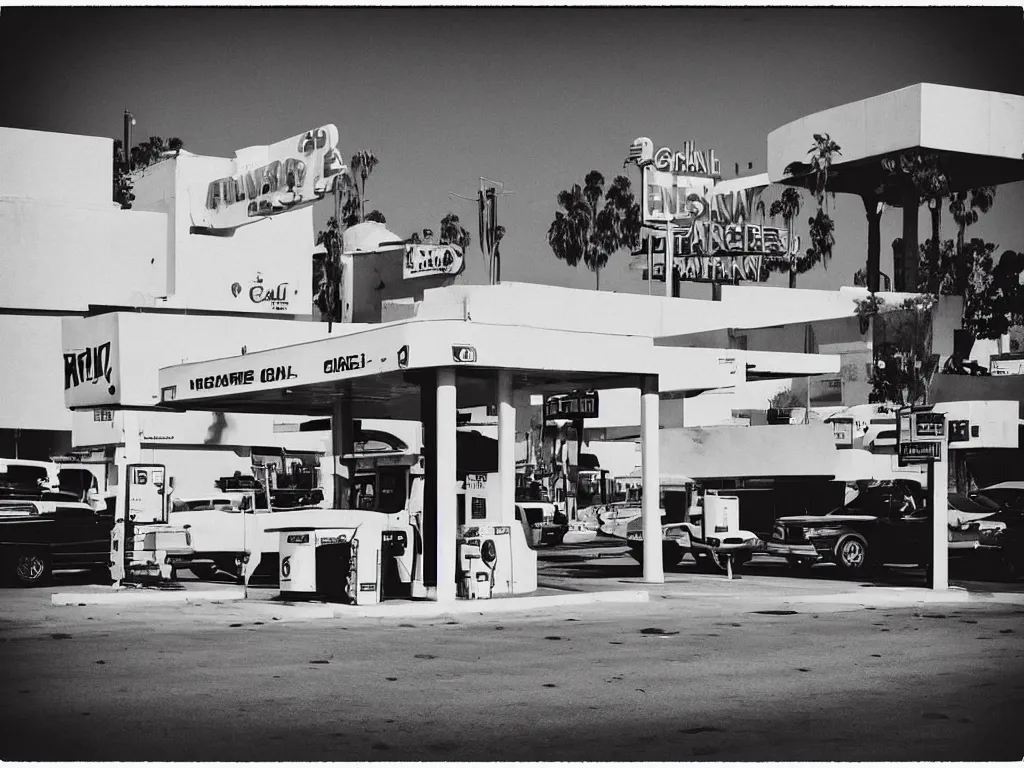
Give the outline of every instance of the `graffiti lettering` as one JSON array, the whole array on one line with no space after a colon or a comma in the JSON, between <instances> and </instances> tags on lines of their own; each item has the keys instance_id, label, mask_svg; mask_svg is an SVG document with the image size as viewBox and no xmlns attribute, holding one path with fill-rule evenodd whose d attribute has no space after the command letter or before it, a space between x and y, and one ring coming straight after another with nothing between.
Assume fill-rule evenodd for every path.
<instances>
[{"instance_id":1,"label":"graffiti lettering","mask_svg":"<svg viewBox=\"0 0 1024 768\"><path fill-rule=\"evenodd\" d=\"M325 374L331 374L362 369L366 367L366 360L365 353L358 353L334 358L330 358L324 361L323 368Z\"/></svg>"},{"instance_id":2,"label":"graffiti lettering","mask_svg":"<svg viewBox=\"0 0 1024 768\"><path fill-rule=\"evenodd\" d=\"M110 385L112 376L111 357L111 341L91 348L87 348L81 352L64 353L64 389L67 390L85 383L96 383L101 377Z\"/></svg>"}]
</instances>

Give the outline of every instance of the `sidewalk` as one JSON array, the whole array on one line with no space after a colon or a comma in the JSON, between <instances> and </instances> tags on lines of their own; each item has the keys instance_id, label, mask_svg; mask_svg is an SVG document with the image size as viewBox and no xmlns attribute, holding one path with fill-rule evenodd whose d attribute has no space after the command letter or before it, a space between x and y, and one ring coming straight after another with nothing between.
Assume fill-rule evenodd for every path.
<instances>
[{"instance_id":1,"label":"sidewalk","mask_svg":"<svg viewBox=\"0 0 1024 768\"><path fill-rule=\"evenodd\" d=\"M564 611L573 607L607 603L642 603L670 600L684 611L784 610L792 606L831 606L838 611L872 607L910 607L926 604L999 604L1024 605L1024 583L951 582L949 590L936 591L923 587L920 574L892 572L882 581L870 583L837 579L833 568L815 567L809 576L797 577L772 558L760 557L740 570L732 580L721 574L701 573L688 561L666 573L664 584L645 584L641 568L617 541L601 540L539 551L538 590L530 595L441 604L431 601L392 599L376 605L357 606L316 601L281 601L276 586L263 584L247 588L230 584L184 581L161 587L114 587L93 585L74 585L53 591L47 602L51 606L147 606L151 608L205 604L224 614L273 612L298 619L333 618L417 618L491 613Z\"/></svg>"}]
</instances>

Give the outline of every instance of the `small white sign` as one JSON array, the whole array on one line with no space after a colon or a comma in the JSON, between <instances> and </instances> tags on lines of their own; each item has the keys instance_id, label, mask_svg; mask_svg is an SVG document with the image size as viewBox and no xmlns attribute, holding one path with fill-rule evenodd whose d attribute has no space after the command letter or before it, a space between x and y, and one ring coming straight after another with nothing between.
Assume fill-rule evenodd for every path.
<instances>
[{"instance_id":1,"label":"small white sign","mask_svg":"<svg viewBox=\"0 0 1024 768\"><path fill-rule=\"evenodd\" d=\"M431 276L450 275L458 275L464 268L464 255L462 249L455 245L435 245L411 244L406 246L405 258L403 265L403 279L408 279Z\"/></svg>"}]
</instances>

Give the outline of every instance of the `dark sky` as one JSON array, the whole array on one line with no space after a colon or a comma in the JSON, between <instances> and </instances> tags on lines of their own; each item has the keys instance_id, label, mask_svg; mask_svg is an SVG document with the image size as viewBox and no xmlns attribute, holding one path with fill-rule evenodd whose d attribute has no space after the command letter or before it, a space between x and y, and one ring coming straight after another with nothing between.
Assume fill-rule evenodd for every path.
<instances>
[{"instance_id":1,"label":"dark sky","mask_svg":"<svg viewBox=\"0 0 1024 768\"><path fill-rule=\"evenodd\" d=\"M118 137L125 107L137 117L136 136L177 136L195 153L228 156L237 148L276 141L331 121L339 127L342 156L370 148L382 161L368 183L369 207L383 210L390 228L401 235L436 225L448 210L460 215L476 239L475 206L447 194L474 195L481 176L503 181L515 194L501 198L500 220L509 230L503 246L503 278L591 288L594 275L556 261L545 241L558 193L595 167L610 177L620 172L630 141L641 135L677 149L685 139L714 150L731 176L734 162L764 172L767 133L805 114L924 81L1019 94L1024 93L1024 22L1020 8L404 8L4 8L0 12L0 124L29 129ZM866 252L866 228L860 199L839 197L836 212L836 253L831 265L800 278L801 287L832 287L850 283ZM1008 248L1024 248L1024 183L1001 188L993 212L971 231ZM602 288L646 292L638 273L627 270L625 253L602 274ZM890 241L899 234L899 211L883 218L883 271L891 273ZM474 245L468 260L477 268L483 261ZM318 224L330 214L326 202L317 213ZM955 236L948 213L943 237ZM689 293L703 297L710 289L701 285Z\"/></svg>"}]
</instances>

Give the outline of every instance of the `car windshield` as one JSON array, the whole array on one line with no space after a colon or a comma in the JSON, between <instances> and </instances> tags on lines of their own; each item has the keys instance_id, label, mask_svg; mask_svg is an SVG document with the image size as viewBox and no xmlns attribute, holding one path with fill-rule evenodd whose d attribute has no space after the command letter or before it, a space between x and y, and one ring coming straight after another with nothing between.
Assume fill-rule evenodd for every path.
<instances>
[{"instance_id":1,"label":"car windshield","mask_svg":"<svg viewBox=\"0 0 1024 768\"><path fill-rule=\"evenodd\" d=\"M827 514L834 515L850 514L855 515L890 516L897 513L902 515L923 514L926 504L921 489L917 486L901 482L872 486L863 490L845 506L834 509Z\"/></svg>"},{"instance_id":2,"label":"car windshield","mask_svg":"<svg viewBox=\"0 0 1024 768\"><path fill-rule=\"evenodd\" d=\"M182 511L221 510L225 510L230 509L234 506L229 499L213 499L191 500L183 500L179 499L173 501L173 511L177 512Z\"/></svg>"},{"instance_id":3,"label":"car windshield","mask_svg":"<svg viewBox=\"0 0 1024 768\"><path fill-rule=\"evenodd\" d=\"M47 468L28 465L10 464L0 463L0 488L11 490L38 490L48 483L49 477Z\"/></svg>"}]
</instances>

